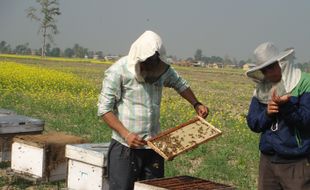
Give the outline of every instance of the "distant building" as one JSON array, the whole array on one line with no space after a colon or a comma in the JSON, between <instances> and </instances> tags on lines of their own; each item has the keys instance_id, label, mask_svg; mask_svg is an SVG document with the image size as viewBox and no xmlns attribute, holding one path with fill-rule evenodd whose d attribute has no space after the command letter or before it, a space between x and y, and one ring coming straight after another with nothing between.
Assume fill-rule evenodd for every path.
<instances>
[{"instance_id":1,"label":"distant building","mask_svg":"<svg viewBox=\"0 0 310 190\"><path fill-rule=\"evenodd\" d=\"M31 50L31 55L34 55L32 56L37 55L37 51L35 50Z\"/></svg>"},{"instance_id":2,"label":"distant building","mask_svg":"<svg viewBox=\"0 0 310 190\"><path fill-rule=\"evenodd\" d=\"M247 71L248 70L253 68L257 65L250 63L245 64L243 66L243 70Z\"/></svg>"},{"instance_id":3,"label":"distant building","mask_svg":"<svg viewBox=\"0 0 310 190\"><path fill-rule=\"evenodd\" d=\"M209 68L223 68L224 67L223 63L217 62L219 63L211 63L206 66Z\"/></svg>"},{"instance_id":4,"label":"distant building","mask_svg":"<svg viewBox=\"0 0 310 190\"><path fill-rule=\"evenodd\" d=\"M206 67L207 64L205 62L201 61L196 61L191 64L195 67Z\"/></svg>"},{"instance_id":5,"label":"distant building","mask_svg":"<svg viewBox=\"0 0 310 190\"><path fill-rule=\"evenodd\" d=\"M180 60L182 61L178 61L173 64L180 66L184 66L188 67L192 65L192 63L188 61L184 61Z\"/></svg>"},{"instance_id":6,"label":"distant building","mask_svg":"<svg viewBox=\"0 0 310 190\"><path fill-rule=\"evenodd\" d=\"M112 60L116 60L119 59L119 56L115 55L107 55L109 56L104 56L104 60L108 61Z\"/></svg>"},{"instance_id":7,"label":"distant building","mask_svg":"<svg viewBox=\"0 0 310 190\"><path fill-rule=\"evenodd\" d=\"M210 65L212 66L210 67L215 68L220 68L220 65L218 63L214 63Z\"/></svg>"},{"instance_id":8,"label":"distant building","mask_svg":"<svg viewBox=\"0 0 310 190\"><path fill-rule=\"evenodd\" d=\"M225 65L225 68L237 68L237 65L231 64L227 64L229 65Z\"/></svg>"},{"instance_id":9,"label":"distant building","mask_svg":"<svg viewBox=\"0 0 310 190\"><path fill-rule=\"evenodd\" d=\"M170 58L168 58L165 60L169 63L166 64L174 64L176 61L172 58L168 57Z\"/></svg>"}]
</instances>

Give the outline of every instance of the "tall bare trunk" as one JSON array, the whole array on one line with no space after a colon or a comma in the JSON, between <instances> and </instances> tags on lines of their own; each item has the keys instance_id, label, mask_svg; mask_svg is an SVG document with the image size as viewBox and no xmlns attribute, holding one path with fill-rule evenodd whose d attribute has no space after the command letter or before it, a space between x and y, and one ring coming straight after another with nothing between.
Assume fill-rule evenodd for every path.
<instances>
[{"instance_id":1,"label":"tall bare trunk","mask_svg":"<svg viewBox=\"0 0 310 190\"><path fill-rule=\"evenodd\" d=\"M41 55L41 57L45 57L45 53L46 43L46 27L44 27L43 32L43 45Z\"/></svg>"}]
</instances>

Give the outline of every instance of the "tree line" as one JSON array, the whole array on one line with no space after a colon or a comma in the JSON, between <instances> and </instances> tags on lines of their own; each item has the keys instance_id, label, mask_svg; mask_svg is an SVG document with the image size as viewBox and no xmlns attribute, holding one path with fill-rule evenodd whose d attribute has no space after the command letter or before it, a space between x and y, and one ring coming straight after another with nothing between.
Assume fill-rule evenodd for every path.
<instances>
[{"instance_id":1,"label":"tree line","mask_svg":"<svg viewBox=\"0 0 310 190\"><path fill-rule=\"evenodd\" d=\"M96 57L101 58L103 57L103 52L101 51L91 51L84 47L78 44L76 44L71 48L67 48L63 50L61 48L57 47L53 47L48 42L45 46L45 52L44 56L57 57L66 57L70 58L74 57L79 58L83 58L87 57L92 58L96 56ZM18 45L14 48L9 44L5 41L1 41L0 44L0 53L7 54L31 55L42 55L42 48L38 49L32 49L29 47L29 43L20 44Z\"/></svg>"},{"instance_id":2,"label":"tree line","mask_svg":"<svg viewBox=\"0 0 310 190\"><path fill-rule=\"evenodd\" d=\"M241 68L244 64L251 63L252 63L252 61L251 59L243 60L238 61L236 58L232 58L227 55L223 58L219 56L213 56L215 55L209 56L204 56L201 49L197 49L195 53L193 58L188 58L193 60L192 61L198 62L202 62L205 64L212 64L214 63L221 64L224 66L228 66L228 65Z\"/></svg>"},{"instance_id":3,"label":"tree line","mask_svg":"<svg viewBox=\"0 0 310 190\"><path fill-rule=\"evenodd\" d=\"M243 65L251 63L255 63L250 59L237 61L237 59L235 58L230 58L229 56L225 56L224 58L217 56L213 56L207 57L209 56L204 56L201 49L197 49L194 55L194 58L188 58L188 60L198 62L203 62L204 64L208 64L219 63L223 65L223 66L227 65L231 65L236 67L239 68L243 67ZM302 71L309 72L310 72L310 61L306 62L300 62L296 63L297 67L299 67Z\"/></svg>"},{"instance_id":4,"label":"tree line","mask_svg":"<svg viewBox=\"0 0 310 190\"><path fill-rule=\"evenodd\" d=\"M99 59L104 57L103 51L90 51L89 49L77 44L70 48L62 49L58 47L53 47L47 42L45 50L45 56L55 57L80 58L95 58L95 57ZM221 63L223 66L232 65L238 68L240 68L245 64L254 62L250 59L237 61L237 59L226 56L223 58L219 56L204 56L201 49L197 49L193 57L185 59L190 62L202 62L205 64ZM7 54L31 55L36 55L40 56L42 52L42 49L32 49L29 47L29 43L19 44L14 48L9 44L5 41L0 41L0 53ZM303 71L310 72L310 61L306 62L296 63L299 68ZM173 60L177 60L177 56L167 56Z\"/></svg>"}]
</instances>

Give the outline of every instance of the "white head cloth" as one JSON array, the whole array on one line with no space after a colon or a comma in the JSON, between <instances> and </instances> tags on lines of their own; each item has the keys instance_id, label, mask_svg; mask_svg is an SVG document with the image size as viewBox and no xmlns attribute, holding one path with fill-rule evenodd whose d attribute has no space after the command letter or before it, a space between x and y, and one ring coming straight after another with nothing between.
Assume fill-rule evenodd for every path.
<instances>
[{"instance_id":1,"label":"white head cloth","mask_svg":"<svg viewBox=\"0 0 310 190\"><path fill-rule=\"evenodd\" d=\"M159 35L152 31L145 31L131 46L128 56L128 69L136 78L139 82L144 82L144 78L141 76L140 71L140 66L139 64L155 54L155 52L159 52L159 58L164 62L167 64L166 52L161 39Z\"/></svg>"}]
</instances>

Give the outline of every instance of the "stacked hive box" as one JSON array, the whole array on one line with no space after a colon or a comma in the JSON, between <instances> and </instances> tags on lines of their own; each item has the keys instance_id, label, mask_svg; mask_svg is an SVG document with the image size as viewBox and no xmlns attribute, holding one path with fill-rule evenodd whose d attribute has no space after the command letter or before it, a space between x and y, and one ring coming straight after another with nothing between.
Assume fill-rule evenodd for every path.
<instances>
[{"instance_id":1,"label":"stacked hive box","mask_svg":"<svg viewBox=\"0 0 310 190\"><path fill-rule=\"evenodd\" d=\"M0 135L0 162L4 161L8 161L10 156L10 150L9 146L10 147L7 142L9 141L8 139L3 136L5 135L2 135L2 138ZM0 118L1 116L16 115L16 113L10 110L0 108ZM0 120L1 122L1 117Z\"/></svg>"},{"instance_id":2,"label":"stacked hive box","mask_svg":"<svg viewBox=\"0 0 310 190\"><path fill-rule=\"evenodd\" d=\"M140 181L139 182L135 182L134 190L187 190L191 189L208 190L235 190L235 188L230 186L210 181L194 177L188 176L176 176L178 177L164 178L156 179Z\"/></svg>"},{"instance_id":3,"label":"stacked hive box","mask_svg":"<svg viewBox=\"0 0 310 190\"><path fill-rule=\"evenodd\" d=\"M62 134L63 133L48 133L50 134L36 135L28 135L18 136L13 139L12 150L12 155L11 168L15 174L27 179L35 181L42 181L47 182L61 180L66 179L67 173L67 161L65 157L65 148L66 144L78 144L86 142L82 138L74 136Z\"/></svg>"},{"instance_id":4,"label":"stacked hive box","mask_svg":"<svg viewBox=\"0 0 310 190\"><path fill-rule=\"evenodd\" d=\"M108 184L106 176L107 170L107 158L109 143L103 143L101 144L90 144L68 145L66 147L66 157L69 159L68 164L68 170L67 185L68 189L81 190L108 190Z\"/></svg>"},{"instance_id":5,"label":"stacked hive box","mask_svg":"<svg viewBox=\"0 0 310 190\"><path fill-rule=\"evenodd\" d=\"M43 130L44 126L44 121L37 119L25 116L17 115L13 112L9 110L0 109L0 162L5 161L10 161L11 159L11 150L12 140L16 135L20 135L27 134L25 135L34 134L41 134Z\"/></svg>"}]
</instances>

